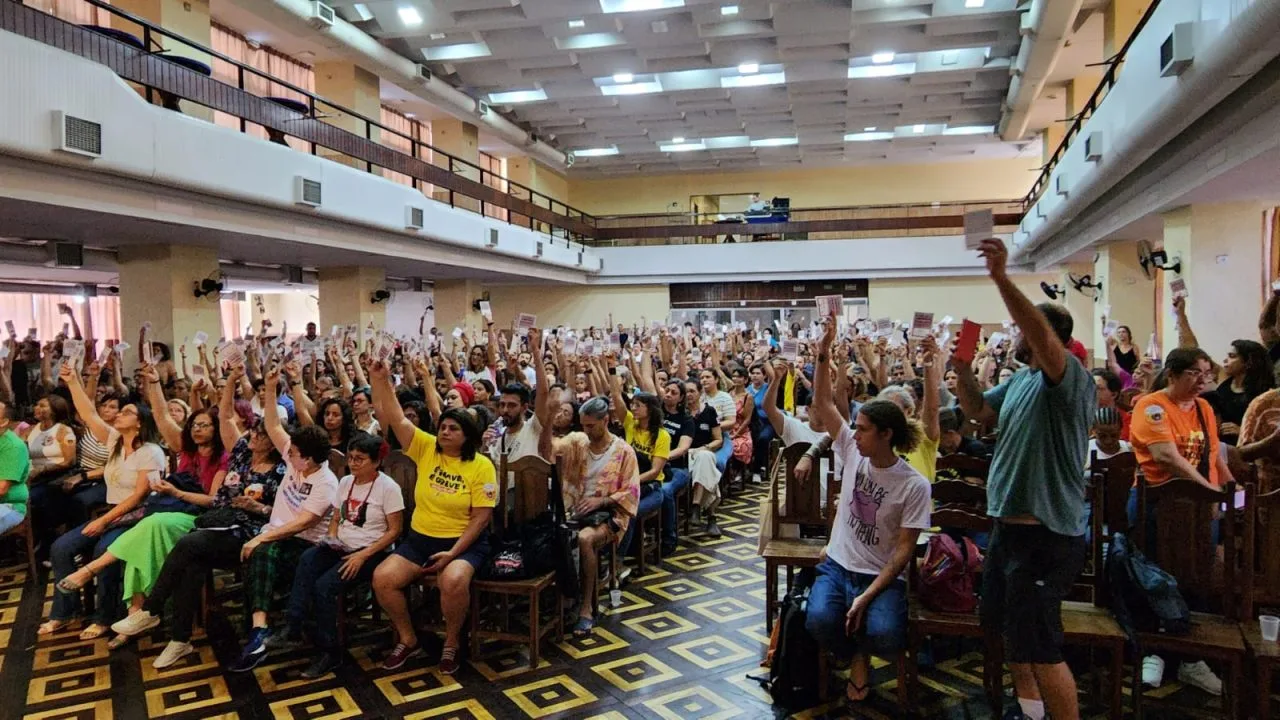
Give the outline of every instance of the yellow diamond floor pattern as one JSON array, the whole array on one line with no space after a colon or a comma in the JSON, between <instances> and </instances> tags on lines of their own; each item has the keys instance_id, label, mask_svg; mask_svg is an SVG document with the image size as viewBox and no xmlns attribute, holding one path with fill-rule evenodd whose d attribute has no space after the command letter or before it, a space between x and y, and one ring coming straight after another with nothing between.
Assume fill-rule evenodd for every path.
<instances>
[{"instance_id":1,"label":"yellow diamond floor pattern","mask_svg":"<svg viewBox=\"0 0 1280 720\"><path fill-rule=\"evenodd\" d=\"M367 618L351 628L346 666L323 678L308 681L298 675L313 657L310 648L273 655L252 673L232 674L223 668L236 657L243 634L239 604L234 600L213 614L209 631L195 633L196 652L165 672L150 666L167 639L162 631L121 650L108 651L105 639L80 641L76 629L37 639L35 631L52 589L33 583L15 559L0 559L0 702L0 719L46 720L116 718L335 720L342 718L390 718L478 720L540 718L619 720L703 720L775 717L767 694L748 676L768 673L758 665L768 638L764 628L763 567L754 552L756 509L760 489L726 501L721 526L731 531L718 541L694 536L660 566L629 583L619 607L606 609L591 639L546 640L539 668L531 669L524 646L490 643L453 678L438 672L429 658L418 658L393 673L380 669L390 634ZM929 718L990 718L980 694L981 658L976 652L952 652L935 667L924 671L918 694ZM853 713L836 701L795 713L798 718L901 718L894 701L894 665L877 662L870 701ZM1198 717L1203 698L1170 682L1158 694L1190 697L1187 716ZM11 548L0 546L0 558L10 558ZM836 679L831 685L837 694L843 682Z\"/></svg>"}]
</instances>

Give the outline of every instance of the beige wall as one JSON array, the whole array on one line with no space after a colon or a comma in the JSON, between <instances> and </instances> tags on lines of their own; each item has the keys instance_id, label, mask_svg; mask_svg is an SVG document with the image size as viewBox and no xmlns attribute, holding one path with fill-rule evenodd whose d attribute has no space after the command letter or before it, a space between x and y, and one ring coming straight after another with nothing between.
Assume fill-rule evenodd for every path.
<instances>
[{"instance_id":1,"label":"beige wall","mask_svg":"<svg viewBox=\"0 0 1280 720\"><path fill-rule=\"evenodd\" d=\"M794 208L1011 199L1023 197L1034 180L1039 158L911 165L883 165L795 170L772 169L753 172L717 173L686 173L677 175L612 178L571 178L568 183L570 204L590 214L664 213L674 201L682 211L688 211L690 198L696 195L760 192L764 198L776 196L789 197Z\"/></svg>"},{"instance_id":2,"label":"beige wall","mask_svg":"<svg viewBox=\"0 0 1280 720\"><path fill-rule=\"evenodd\" d=\"M385 327L386 303L372 304L371 297L374 292L385 287L385 271L381 268L359 267L321 267L319 271L319 286L318 290L320 326L327 329L334 325L355 325L363 329L371 323L378 328Z\"/></svg>"},{"instance_id":3,"label":"beige wall","mask_svg":"<svg viewBox=\"0 0 1280 720\"><path fill-rule=\"evenodd\" d=\"M1102 336L1102 316L1105 309L1111 307L1111 319L1130 327L1135 345L1141 350L1145 350L1155 326L1155 283L1146 279L1138 261L1137 241L1124 241L1096 247L1097 259L1094 264L1094 279L1104 284L1102 299L1095 305L1095 320L1093 354L1098 360L1105 360L1105 340Z\"/></svg>"},{"instance_id":4,"label":"beige wall","mask_svg":"<svg viewBox=\"0 0 1280 720\"><path fill-rule=\"evenodd\" d=\"M533 285L529 286L489 286L495 324L500 327L509 327L518 313L529 313L537 315L539 325L547 328L563 325L574 328L599 327L608 323L610 314L614 323L636 324L657 319L666 320L670 310L670 297L667 285L608 286L565 286Z\"/></svg>"},{"instance_id":5,"label":"beige wall","mask_svg":"<svg viewBox=\"0 0 1280 720\"><path fill-rule=\"evenodd\" d=\"M936 322L948 314L957 322L965 318L984 324L998 324L1009 318L995 287L987 276L967 277L920 278L902 279L873 279L869 281L869 311L872 318L889 317L909 324L914 312L934 312ZM1014 276L1016 284L1034 303L1048 301L1038 285L1042 280L1053 284L1059 281L1059 273L1019 274ZM1090 318L1075 317L1077 325L1090 322Z\"/></svg>"},{"instance_id":6,"label":"beige wall","mask_svg":"<svg viewBox=\"0 0 1280 720\"><path fill-rule=\"evenodd\" d=\"M196 298L193 292L195 282L220 272L215 249L194 246L146 245L126 244L119 247L118 264L122 338L136 347L139 332L144 322L152 323L151 339L169 344L173 349L200 330L215 336L221 327L220 305L216 296ZM127 367L132 368L138 355L131 351L126 356Z\"/></svg>"},{"instance_id":7,"label":"beige wall","mask_svg":"<svg viewBox=\"0 0 1280 720\"><path fill-rule=\"evenodd\" d=\"M316 288L301 292L290 292L261 294L266 318L272 320L271 334L279 334L283 326L290 337L304 334L307 322L319 322L320 315L318 301L312 296L319 296ZM248 304L251 308L253 325L256 333L261 324L263 313L259 313L256 299L259 295L250 295ZM328 328L318 327L318 332L322 335L327 335Z\"/></svg>"}]
</instances>

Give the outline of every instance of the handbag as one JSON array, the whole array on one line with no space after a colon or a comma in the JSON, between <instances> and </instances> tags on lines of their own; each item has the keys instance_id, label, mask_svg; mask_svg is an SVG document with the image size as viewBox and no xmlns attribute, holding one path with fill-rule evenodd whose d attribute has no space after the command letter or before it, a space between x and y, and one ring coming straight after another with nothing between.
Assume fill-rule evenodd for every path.
<instances>
[{"instance_id":1,"label":"handbag","mask_svg":"<svg viewBox=\"0 0 1280 720\"><path fill-rule=\"evenodd\" d=\"M180 499L172 495L153 492L146 500L143 506L144 517L156 514L173 512L198 515L203 511L202 507ZM190 472L180 472L170 475L166 480L179 491L203 495L204 490L198 478Z\"/></svg>"}]
</instances>

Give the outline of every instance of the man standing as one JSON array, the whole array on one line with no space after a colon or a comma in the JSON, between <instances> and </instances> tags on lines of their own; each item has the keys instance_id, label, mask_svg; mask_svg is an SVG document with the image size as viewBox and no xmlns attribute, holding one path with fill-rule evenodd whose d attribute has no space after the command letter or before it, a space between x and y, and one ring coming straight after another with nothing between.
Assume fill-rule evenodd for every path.
<instances>
[{"instance_id":1,"label":"man standing","mask_svg":"<svg viewBox=\"0 0 1280 720\"><path fill-rule=\"evenodd\" d=\"M25 516L28 495L26 482L30 471L30 456L27 446L14 432L14 408L6 401L0 401L0 535L20 524Z\"/></svg>"},{"instance_id":2,"label":"man standing","mask_svg":"<svg viewBox=\"0 0 1280 720\"><path fill-rule=\"evenodd\" d=\"M998 416L999 434L988 479L988 514L996 519L984 568L981 621L989 633L1001 632L1020 708L1019 717L1041 720L1047 711L1054 720L1076 720L1079 716L1075 681L1062 655L1061 603L1084 565L1086 554L1083 472L1087 459L1088 431L1095 409L1095 388L1090 374L1067 350L1073 327L1072 318L1063 306L1047 303L1035 307L1006 274L1007 251L1003 243L995 238L983 241L979 250L1012 320L1021 330L1014 353L1025 366L1009 380L984 394L969 365L961 362L957 368L960 404L966 416L982 421Z\"/></svg>"}]
</instances>

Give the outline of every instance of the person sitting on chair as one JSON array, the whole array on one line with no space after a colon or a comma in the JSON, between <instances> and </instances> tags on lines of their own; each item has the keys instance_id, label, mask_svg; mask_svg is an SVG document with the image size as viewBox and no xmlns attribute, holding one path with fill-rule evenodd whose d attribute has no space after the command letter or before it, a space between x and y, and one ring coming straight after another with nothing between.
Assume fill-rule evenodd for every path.
<instances>
[{"instance_id":1,"label":"person sitting on chair","mask_svg":"<svg viewBox=\"0 0 1280 720\"><path fill-rule=\"evenodd\" d=\"M759 193L752 193L750 201L746 209L746 213L753 214L767 214L769 206L766 202L761 199Z\"/></svg>"}]
</instances>

